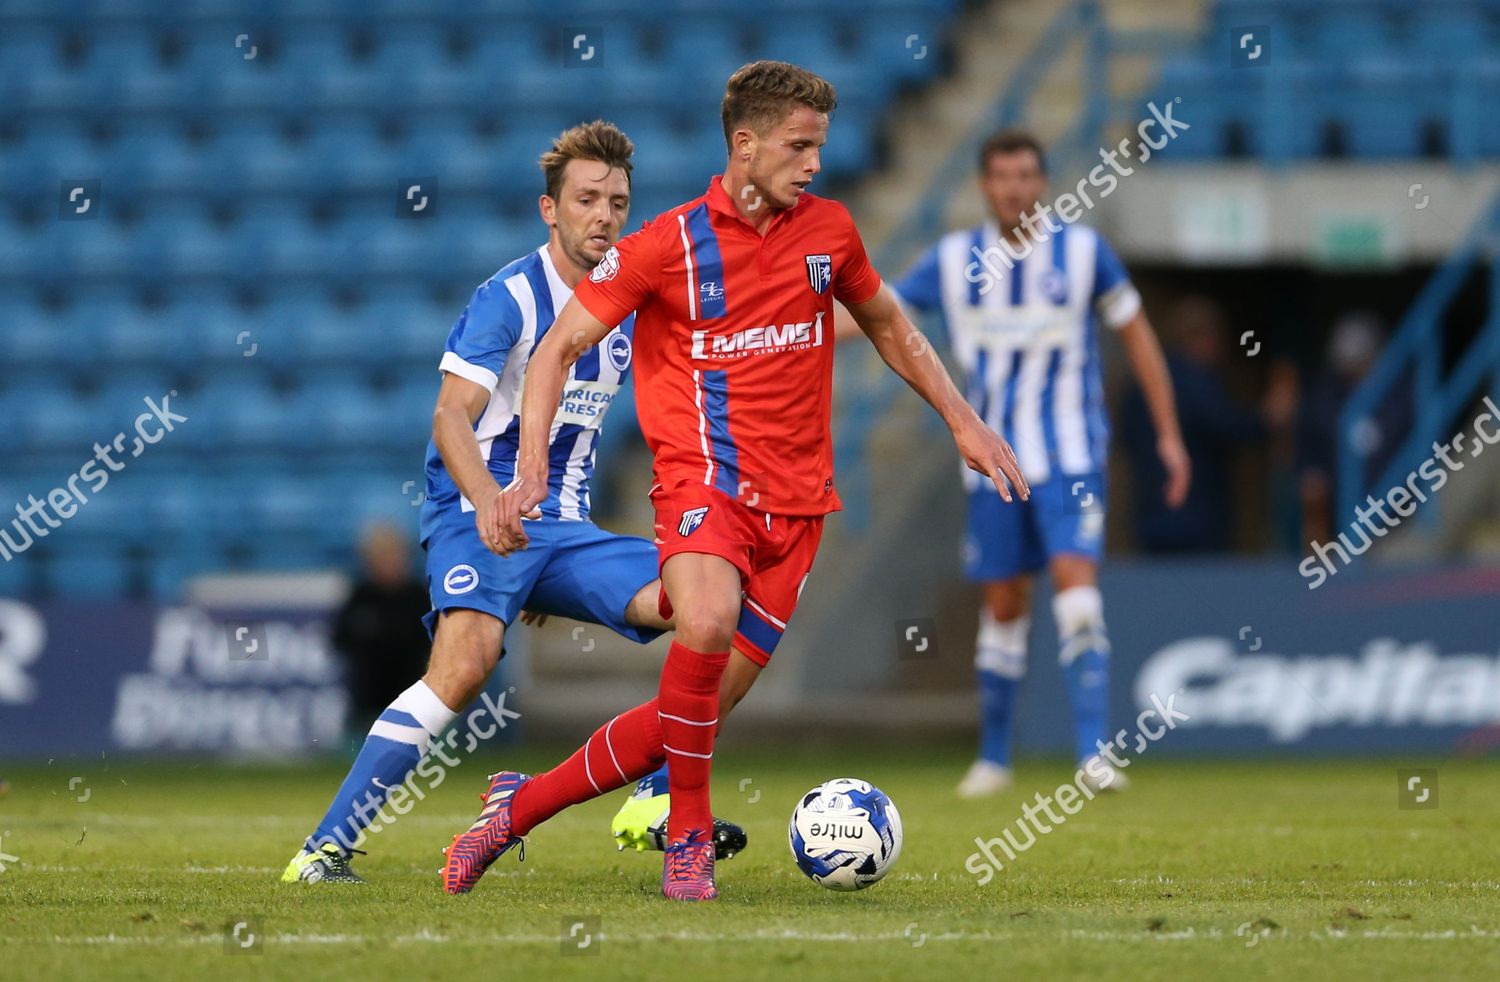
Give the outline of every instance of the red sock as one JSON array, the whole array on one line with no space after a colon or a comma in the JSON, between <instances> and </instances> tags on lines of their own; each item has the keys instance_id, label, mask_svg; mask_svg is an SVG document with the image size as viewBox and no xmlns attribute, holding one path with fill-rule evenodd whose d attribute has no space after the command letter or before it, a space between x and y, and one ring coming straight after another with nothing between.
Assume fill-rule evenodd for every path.
<instances>
[{"instance_id":1,"label":"red sock","mask_svg":"<svg viewBox=\"0 0 1500 982\"><path fill-rule=\"evenodd\" d=\"M668 825L669 841L678 841L690 830L712 831L712 816L709 798L709 780L718 714L720 681L730 653L703 653L694 651L674 641L669 650L663 669L658 697L661 737L666 756L672 805Z\"/></svg>"},{"instance_id":2,"label":"red sock","mask_svg":"<svg viewBox=\"0 0 1500 982\"><path fill-rule=\"evenodd\" d=\"M654 699L616 717L595 732L583 746L564 762L527 782L515 793L511 814L513 834L523 835L542 822L568 807L620 788L647 775L661 766L663 759L661 730L658 721L658 701Z\"/></svg>"}]
</instances>

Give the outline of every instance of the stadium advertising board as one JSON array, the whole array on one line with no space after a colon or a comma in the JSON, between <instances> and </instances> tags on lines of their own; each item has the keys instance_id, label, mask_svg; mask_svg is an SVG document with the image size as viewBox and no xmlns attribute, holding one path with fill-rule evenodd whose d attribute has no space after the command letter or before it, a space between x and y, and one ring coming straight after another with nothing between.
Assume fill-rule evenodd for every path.
<instances>
[{"instance_id":1,"label":"stadium advertising board","mask_svg":"<svg viewBox=\"0 0 1500 982\"><path fill-rule=\"evenodd\" d=\"M1350 570L1314 593L1287 563L1106 564L1101 576L1114 659L1112 719L1121 726L1159 698L1178 692L1175 706L1189 716L1155 753L1326 752L1466 753L1500 737L1500 576L1495 571L1437 568L1370 574ZM1058 671L1038 654L1056 648L1049 626L1039 619L1020 723L1023 746L1064 751L1070 741Z\"/></svg>"},{"instance_id":2,"label":"stadium advertising board","mask_svg":"<svg viewBox=\"0 0 1500 982\"><path fill-rule=\"evenodd\" d=\"M1496 572L1447 568L1369 575L1350 569L1315 592L1286 563L1106 564L1101 577L1113 650L1112 721L1122 727L1159 697L1187 715L1152 754L1361 753L1474 753L1500 738L1500 584ZM281 755L342 748L347 709L338 660L327 644L325 614L315 610L222 610L193 606L0 601L0 746L8 757L129 751ZM1071 741L1060 674L1046 652L1057 650L1048 618L1038 618L1032 637L1031 667L1019 705L1018 744L1024 751L1066 752Z\"/></svg>"},{"instance_id":3,"label":"stadium advertising board","mask_svg":"<svg viewBox=\"0 0 1500 982\"><path fill-rule=\"evenodd\" d=\"M0 744L7 752L40 755L90 754L104 750L142 752L217 752L272 755L341 747L347 704L339 663L328 645L325 615L310 610L211 610L198 606L100 605L58 602L32 604L0 600Z\"/></svg>"}]
</instances>

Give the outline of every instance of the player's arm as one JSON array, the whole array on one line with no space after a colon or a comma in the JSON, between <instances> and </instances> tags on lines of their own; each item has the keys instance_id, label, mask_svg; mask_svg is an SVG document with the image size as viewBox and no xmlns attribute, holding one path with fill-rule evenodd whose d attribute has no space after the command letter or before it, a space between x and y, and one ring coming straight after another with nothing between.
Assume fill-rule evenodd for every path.
<instances>
[{"instance_id":1,"label":"player's arm","mask_svg":"<svg viewBox=\"0 0 1500 982\"><path fill-rule=\"evenodd\" d=\"M892 294L910 319L913 311L925 313L939 309L941 305L940 246L933 246L920 255L899 281L892 284ZM835 339L840 342L847 341L863 333L859 324L844 304L836 300L834 305L835 319Z\"/></svg>"},{"instance_id":2,"label":"player's arm","mask_svg":"<svg viewBox=\"0 0 1500 982\"><path fill-rule=\"evenodd\" d=\"M847 307L835 300L834 307L834 335L837 342L844 342L863 334L861 327Z\"/></svg>"},{"instance_id":3,"label":"player's arm","mask_svg":"<svg viewBox=\"0 0 1500 982\"><path fill-rule=\"evenodd\" d=\"M1191 482L1191 465L1181 434L1171 377L1159 341L1144 311L1140 308L1119 331L1131 368L1139 383L1155 429L1158 455L1167 474L1164 497L1170 508L1180 507L1186 499Z\"/></svg>"},{"instance_id":4,"label":"player's arm","mask_svg":"<svg viewBox=\"0 0 1500 982\"><path fill-rule=\"evenodd\" d=\"M1177 508L1185 501L1190 485L1190 462L1182 440L1171 379L1159 342L1145 314L1139 293L1134 287L1122 262L1102 236L1096 236L1095 276L1090 299L1102 323L1119 333L1133 372L1141 388L1156 434L1158 455L1168 476L1163 495L1169 507Z\"/></svg>"},{"instance_id":5,"label":"player's arm","mask_svg":"<svg viewBox=\"0 0 1500 982\"><path fill-rule=\"evenodd\" d=\"M498 518L497 501L499 490L480 449L475 427L494 392L511 350L519 337L523 317L513 297L503 286L491 280L478 287L450 332L439 368L443 376L433 418L433 442L460 493L474 505L476 530L485 546L495 551L497 545Z\"/></svg>"},{"instance_id":6,"label":"player's arm","mask_svg":"<svg viewBox=\"0 0 1500 982\"><path fill-rule=\"evenodd\" d=\"M536 517L538 506L546 499L548 490L550 434L570 368L586 351L605 337L614 328L598 319L575 298L571 298L531 354L526 372L521 410L520 437L515 479L499 496L498 552L505 554L525 547L529 540L522 527L522 517Z\"/></svg>"},{"instance_id":7,"label":"player's arm","mask_svg":"<svg viewBox=\"0 0 1500 982\"><path fill-rule=\"evenodd\" d=\"M1004 500L1012 500L1006 481L1025 499L1029 497L1029 490L1012 449L1006 441L987 427L960 393L928 340L909 319L889 287L882 283L873 296L861 303L848 305L849 312L885 362L937 411L951 431L960 452L969 467L990 477Z\"/></svg>"},{"instance_id":8,"label":"player's arm","mask_svg":"<svg viewBox=\"0 0 1500 982\"><path fill-rule=\"evenodd\" d=\"M446 469L461 492L476 508L476 526L485 545L493 550L498 544L498 519L497 500L500 490L483 458L474 428L492 394L483 386L453 373L444 373L433 417L433 439Z\"/></svg>"}]
</instances>

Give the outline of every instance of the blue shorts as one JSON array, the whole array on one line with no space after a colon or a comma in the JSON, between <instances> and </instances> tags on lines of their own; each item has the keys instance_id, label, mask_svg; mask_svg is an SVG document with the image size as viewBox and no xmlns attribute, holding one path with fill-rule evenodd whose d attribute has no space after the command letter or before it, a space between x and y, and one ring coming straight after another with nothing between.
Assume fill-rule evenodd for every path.
<instances>
[{"instance_id":1,"label":"blue shorts","mask_svg":"<svg viewBox=\"0 0 1500 982\"><path fill-rule=\"evenodd\" d=\"M1105 488L1101 474L1059 475L1032 487L1030 500L1005 503L991 485L983 485L970 494L967 529L963 545L963 561L967 578L974 581L998 580L1039 571L1057 554L1077 554L1098 563L1102 554L1105 507Z\"/></svg>"},{"instance_id":2,"label":"blue shorts","mask_svg":"<svg viewBox=\"0 0 1500 982\"><path fill-rule=\"evenodd\" d=\"M522 609L596 623L639 643L648 643L663 633L627 624L625 615L632 597L659 575L656 545L642 538L610 533L588 521L530 520L525 523L530 546L505 558L484 547L476 530L474 513L451 507L438 514L435 527L425 542L427 583L433 609L422 621L432 637L440 611L456 608L472 609L491 614L510 627Z\"/></svg>"}]
</instances>

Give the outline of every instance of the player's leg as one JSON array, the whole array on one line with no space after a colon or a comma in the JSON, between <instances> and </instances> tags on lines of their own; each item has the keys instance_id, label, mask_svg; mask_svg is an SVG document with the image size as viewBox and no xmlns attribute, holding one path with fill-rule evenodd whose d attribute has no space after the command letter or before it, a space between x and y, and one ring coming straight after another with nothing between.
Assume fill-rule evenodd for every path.
<instances>
[{"instance_id":1,"label":"player's leg","mask_svg":"<svg viewBox=\"0 0 1500 982\"><path fill-rule=\"evenodd\" d=\"M700 485L655 494L665 602L663 616L677 610L675 638L666 657L658 698L619 715L604 727L556 773L557 781L516 780L520 775L499 774L478 821L454 840L443 875L446 892L467 892L499 854L517 842L525 831L584 795L591 797L614 777L642 776L661 765L658 755L665 752L670 763L680 750L703 754L686 767L669 769L669 783L674 803L671 819L676 822L686 801L699 834L688 845L707 870L706 892L694 884L703 897L712 897L713 848L706 782L718 712L718 693L733 638L743 576L748 573L757 531L732 500ZM673 841L667 851L669 863L684 851ZM704 549L736 557L736 561L705 554ZM603 774L593 772L596 759ZM687 793L678 794L681 780ZM576 779L581 772L587 786Z\"/></svg>"},{"instance_id":2,"label":"player's leg","mask_svg":"<svg viewBox=\"0 0 1500 982\"><path fill-rule=\"evenodd\" d=\"M625 616L626 622L637 627L664 632L672 630L675 626L672 618L662 615L660 601L662 588L660 578L654 578L635 593L627 605Z\"/></svg>"},{"instance_id":3,"label":"player's leg","mask_svg":"<svg viewBox=\"0 0 1500 982\"><path fill-rule=\"evenodd\" d=\"M348 859L372 826L377 831L393 819L381 810L392 790L408 780L431 743L445 731L460 710L478 696L501 654L506 621L515 617L547 555L545 536L535 540L531 548L505 561L480 544L471 517L456 512L449 521L441 521L426 543L428 579L434 610L423 620L434 640L425 676L401 693L377 719L319 825L285 870L282 881L358 880L348 868Z\"/></svg>"},{"instance_id":4,"label":"player's leg","mask_svg":"<svg viewBox=\"0 0 1500 982\"><path fill-rule=\"evenodd\" d=\"M810 572L821 536L823 518L776 516L743 511L752 521L755 538L748 575L734 567L743 577L743 595L732 630L732 644L761 668L768 663L795 609ZM687 749L679 743L698 737L708 727L700 722L704 704L684 704L683 709L701 715L673 721L667 698L672 682L664 669L661 692L662 726L673 800L661 890L668 899L696 901L716 898L714 850L701 841L701 816L708 810L708 780L712 757L713 734L703 733L699 743ZM678 563L701 557L678 554L664 563L663 576L668 598L679 611L677 635L698 636L697 647L688 654L698 655L710 645L722 644L724 591L730 588L729 570L709 563ZM689 607L677 607L679 600L710 610L715 616L705 620L703 633L687 632ZM684 813L682 791L701 779L702 803L697 814ZM684 595L677 588L685 583L700 590L698 596Z\"/></svg>"},{"instance_id":5,"label":"player's leg","mask_svg":"<svg viewBox=\"0 0 1500 982\"><path fill-rule=\"evenodd\" d=\"M533 777L505 770L493 776L480 816L470 829L454 838L443 873L444 890L450 893L467 893L495 860L541 823L566 808L617 789L660 768L665 760L658 698L620 714L594 732L579 750L551 770ZM723 674L721 719L742 698L759 674L760 666L744 655L735 652Z\"/></svg>"},{"instance_id":6,"label":"player's leg","mask_svg":"<svg viewBox=\"0 0 1500 982\"><path fill-rule=\"evenodd\" d=\"M619 849L632 848L639 852L651 849L662 851L666 846L671 802L668 770L664 760L660 766L639 779L611 821L610 829ZM719 726L721 730L730 711L746 693L760 672L761 666L734 648L724 674L720 689ZM673 622L661 614L661 587L659 579L653 579L633 596L626 609L626 622L650 629L670 630ZM742 827L731 821L714 816L713 833L717 860L731 858L748 846L748 837Z\"/></svg>"},{"instance_id":7,"label":"player's leg","mask_svg":"<svg viewBox=\"0 0 1500 982\"><path fill-rule=\"evenodd\" d=\"M1032 502L1005 503L995 492L981 489L970 494L967 532L963 548L966 577L981 584L982 597L975 657L976 682L980 709L979 754L958 785L957 794L967 799L1004 792L1012 785L1011 746L1014 712L1018 690L1027 669L1031 573L1042 567L1044 558Z\"/></svg>"},{"instance_id":8,"label":"player's leg","mask_svg":"<svg viewBox=\"0 0 1500 982\"><path fill-rule=\"evenodd\" d=\"M1075 754L1085 769L1085 780L1099 789L1121 790L1126 782L1124 775L1098 756L1101 743L1107 739L1110 647L1104 621L1102 597L1098 588L1098 565L1101 558L1106 500L1104 483L1100 474L1062 475L1047 483L1040 495L1033 488L1033 501L1041 511L1040 527L1054 587L1053 610L1059 638L1059 657L1073 715Z\"/></svg>"},{"instance_id":9,"label":"player's leg","mask_svg":"<svg viewBox=\"0 0 1500 982\"><path fill-rule=\"evenodd\" d=\"M742 582L741 570L719 555L682 552L667 558L662 567L663 589L675 614L676 633L663 666L658 695L662 742L666 752L673 807L669 822L669 841L674 844L710 834L712 823L708 785L719 718L719 691L740 614Z\"/></svg>"},{"instance_id":10,"label":"player's leg","mask_svg":"<svg viewBox=\"0 0 1500 982\"><path fill-rule=\"evenodd\" d=\"M528 781L516 794L511 818L514 834L524 835L560 811L645 778L664 766L665 758L658 715L659 701L654 699L618 715L594 732L581 748L560 764ZM743 653L734 651L721 679L718 715L720 724L755 682L761 667Z\"/></svg>"},{"instance_id":11,"label":"player's leg","mask_svg":"<svg viewBox=\"0 0 1500 982\"><path fill-rule=\"evenodd\" d=\"M500 654L504 624L494 616L474 610L459 609L446 612L437 625L428 669L424 677L402 692L374 723L360 751L315 831L307 840L302 855L294 858L283 875L283 882L352 881L357 879L347 868L347 857L359 846L372 822L389 820L380 812L391 789L407 781L431 742L446 730L461 708L477 696ZM345 860L341 863L333 858L336 853Z\"/></svg>"},{"instance_id":12,"label":"player's leg","mask_svg":"<svg viewBox=\"0 0 1500 982\"><path fill-rule=\"evenodd\" d=\"M646 644L673 626L661 609L660 559L655 544L643 538L610 533L585 520L560 527L552 558L527 601L530 608L602 625L631 640ZM562 765L529 781L517 794L512 809L512 827L525 831L557 811L637 779L637 785L610 826L620 846L665 849L665 821L670 809L669 776L663 763L641 777L628 757L623 764L614 758L591 759L613 746L614 727L602 732ZM713 836L719 858L728 858L742 849L747 841L743 828L716 818ZM641 747L655 753L659 750L659 732L653 727Z\"/></svg>"},{"instance_id":13,"label":"player's leg","mask_svg":"<svg viewBox=\"0 0 1500 982\"><path fill-rule=\"evenodd\" d=\"M668 899L695 901L716 899L709 780L717 730L720 683L734 643L745 595L758 561L757 552L767 548L771 518L747 508L719 490L687 482L669 490L658 488L652 497L657 511L655 530L662 564L662 614L675 616L675 637L665 660L658 692L658 709L663 747L666 753L671 801L661 890Z\"/></svg>"},{"instance_id":14,"label":"player's leg","mask_svg":"<svg viewBox=\"0 0 1500 982\"><path fill-rule=\"evenodd\" d=\"M1058 554L1049 563L1055 589L1053 605L1060 645L1059 656L1072 709L1076 756L1082 766L1090 763L1108 742L1109 664L1110 647L1103 615L1102 597L1097 585L1097 566L1091 558L1073 554ZM1085 780L1097 789L1122 790L1127 782L1126 776L1102 758L1085 769Z\"/></svg>"},{"instance_id":15,"label":"player's leg","mask_svg":"<svg viewBox=\"0 0 1500 982\"><path fill-rule=\"evenodd\" d=\"M1026 673L1031 585L1030 576L1018 576L1000 580L984 581L981 585L980 624L976 641L975 667L980 709L979 755L958 786L959 797L972 798L983 797L1008 790L1013 784L1011 747L1014 710L1018 689Z\"/></svg>"}]
</instances>

